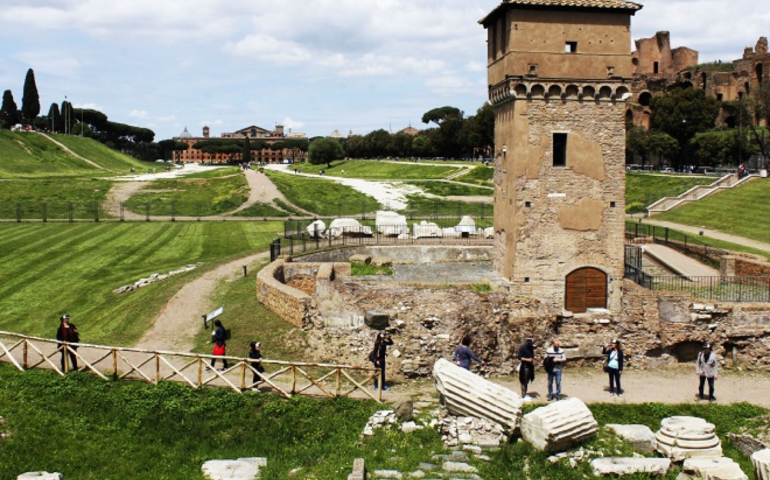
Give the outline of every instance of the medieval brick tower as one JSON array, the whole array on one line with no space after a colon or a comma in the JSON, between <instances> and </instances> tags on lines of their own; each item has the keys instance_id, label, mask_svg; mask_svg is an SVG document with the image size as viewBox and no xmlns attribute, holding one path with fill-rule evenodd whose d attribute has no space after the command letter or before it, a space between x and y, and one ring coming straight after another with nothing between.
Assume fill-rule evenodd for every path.
<instances>
[{"instance_id":1,"label":"medieval brick tower","mask_svg":"<svg viewBox=\"0 0 770 480\"><path fill-rule=\"evenodd\" d=\"M630 18L642 6L625 0L505 0L480 22L488 32L488 69L489 99L495 110L495 190L496 270L512 284L513 290L551 305L555 313L565 309L579 314L593 307L619 311L624 270L625 160L625 100L629 97L632 72Z\"/></svg>"}]
</instances>

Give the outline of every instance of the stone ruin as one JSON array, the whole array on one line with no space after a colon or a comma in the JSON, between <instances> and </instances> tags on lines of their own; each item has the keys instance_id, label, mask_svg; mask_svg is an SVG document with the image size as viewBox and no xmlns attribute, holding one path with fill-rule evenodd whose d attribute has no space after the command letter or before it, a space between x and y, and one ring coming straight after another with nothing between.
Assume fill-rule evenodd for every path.
<instances>
[{"instance_id":1,"label":"stone ruin","mask_svg":"<svg viewBox=\"0 0 770 480\"><path fill-rule=\"evenodd\" d=\"M120 294L130 292L149 285L156 282L164 280L170 277L189 272L197 268L199 265L192 264L170 271L165 274L154 273L148 277L140 279L131 284L126 285L113 290L113 293Z\"/></svg>"},{"instance_id":2,"label":"stone ruin","mask_svg":"<svg viewBox=\"0 0 770 480\"><path fill-rule=\"evenodd\" d=\"M718 458L722 456L721 442L716 434L714 425L700 418L684 416L674 416L662 420L660 429L656 434L656 451L676 462L681 462L689 458Z\"/></svg>"},{"instance_id":3,"label":"stone ruin","mask_svg":"<svg viewBox=\"0 0 770 480\"><path fill-rule=\"evenodd\" d=\"M587 406L579 399L574 397L541 407L524 416L521 423L521 430L522 438L533 445L536 449L550 452L554 452L566 450L598 434L598 424Z\"/></svg>"},{"instance_id":4,"label":"stone ruin","mask_svg":"<svg viewBox=\"0 0 770 480\"><path fill-rule=\"evenodd\" d=\"M757 480L770 480L770 449L764 449L759 451L758 451L751 455L751 459L755 470L755 475Z\"/></svg>"},{"instance_id":5,"label":"stone ruin","mask_svg":"<svg viewBox=\"0 0 770 480\"><path fill-rule=\"evenodd\" d=\"M205 477L211 480L254 480L261 477L260 468L267 465L267 459L259 457L252 458L240 458L236 460L211 460L204 463L201 470Z\"/></svg>"}]
</instances>

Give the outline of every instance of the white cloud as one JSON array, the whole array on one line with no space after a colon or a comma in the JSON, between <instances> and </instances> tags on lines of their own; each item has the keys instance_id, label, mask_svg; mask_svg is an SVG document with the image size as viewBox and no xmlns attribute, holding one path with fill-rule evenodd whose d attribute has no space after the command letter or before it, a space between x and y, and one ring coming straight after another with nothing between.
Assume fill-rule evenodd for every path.
<instances>
[{"instance_id":1,"label":"white cloud","mask_svg":"<svg viewBox=\"0 0 770 480\"><path fill-rule=\"evenodd\" d=\"M305 126L305 122L297 121L287 117L285 117L283 121L283 125L288 133L288 130L297 131L301 129Z\"/></svg>"},{"instance_id":2,"label":"white cloud","mask_svg":"<svg viewBox=\"0 0 770 480\"><path fill-rule=\"evenodd\" d=\"M132 110L129 115L130 117L140 119L148 119L149 117L149 113L145 110Z\"/></svg>"}]
</instances>

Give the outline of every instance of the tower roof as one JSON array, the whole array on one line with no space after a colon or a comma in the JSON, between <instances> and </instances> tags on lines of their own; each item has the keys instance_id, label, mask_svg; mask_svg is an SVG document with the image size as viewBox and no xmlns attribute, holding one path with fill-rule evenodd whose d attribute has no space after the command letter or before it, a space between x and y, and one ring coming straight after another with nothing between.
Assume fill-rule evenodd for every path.
<instances>
[{"instance_id":1,"label":"tower roof","mask_svg":"<svg viewBox=\"0 0 770 480\"><path fill-rule=\"evenodd\" d=\"M525 8L534 8L543 7L561 9L577 9L625 11L632 14L644 7L640 4L624 0L504 0L490 13L478 22L485 25L490 18L495 16L499 11L507 6L517 6Z\"/></svg>"}]
</instances>

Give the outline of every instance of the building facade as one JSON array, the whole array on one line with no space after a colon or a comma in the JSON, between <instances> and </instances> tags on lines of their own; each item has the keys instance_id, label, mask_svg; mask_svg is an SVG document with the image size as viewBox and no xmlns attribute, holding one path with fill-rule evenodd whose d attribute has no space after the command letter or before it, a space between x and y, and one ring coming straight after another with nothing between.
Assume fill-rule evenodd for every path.
<instances>
[{"instance_id":1,"label":"building facade","mask_svg":"<svg viewBox=\"0 0 770 480\"><path fill-rule=\"evenodd\" d=\"M489 100L495 110L495 220L496 242L495 269L521 294L541 300L557 312L564 310L580 313L592 308L620 309L624 266L625 168L625 101L631 97L633 70L631 55L630 18L642 6L622 0L505 0L480 22L488 32L488 70Z\"/></svg>"},{"instance_id":2,"label":"building facade","mask_svg":"<svg viewBox=\"0 0 770 480\"><path fill-rule=\"evenodd\" d=\"M307 152L295 147L274 149L270 147L277 143L292 139L307 139L306 135L301 133L285 133L283 126L279 125L272 131L253 125L233 132L222 133L220 139L243 139L247 138L251 141L261 141L268 145L264 148L252 151L252 161L263 163L280 163L286 158L299 162L304 161ZM239 162L242 156L241 152L233 153L207 153L193 147L196 143L207 140L211 140L209 127L204 125L201 137L195 137L186 129L178 136L173 139L188 144L188 149L174 152L174 161L182 163L200 162L207 163L226 163Z\"/></svg>"}]
</instances>

